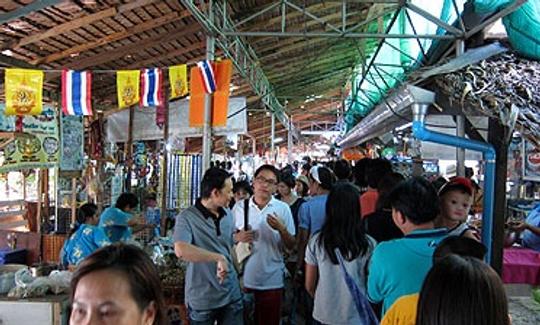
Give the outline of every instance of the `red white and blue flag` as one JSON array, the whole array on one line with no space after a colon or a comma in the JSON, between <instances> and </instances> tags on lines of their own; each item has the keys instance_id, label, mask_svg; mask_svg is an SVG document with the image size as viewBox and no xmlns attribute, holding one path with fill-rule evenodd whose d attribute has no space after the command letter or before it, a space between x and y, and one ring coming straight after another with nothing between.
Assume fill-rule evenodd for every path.
<instances>
[{"instance_id":1,"label":"red white and blue flag","mask_svg":"<svg viewBox=\"0 0 540 325\"><path fill-rule=\"evenodd\" d=\"M211 62L207 60L205 60L197 63L197 65L201 74L205 91L208 94L215 92L216 88L216 83L214 71Z\"/></svg>"},{"instance_id":2,"label":"red white and blue flag","mask_svg":"<svg viewBox=\"0 0 540 325\"><path fill-rule=\"evenodd\" d=\"M63 70L62 73L62 110L65 115L92 116L91 99L91 72L85 71Z\"/></svg>"},{"instance_id":3,"label":"red white and blue flag","mask_svg":"<svg viewBox=\"0 0 540 325\"><path fill-rule=\"evenodd\" d=\"M159 106L163 104L162 88L163 80L163 74L161 69L155 68L150 69L143 69L141 75L141 106L147 107L154 106Z\"/></svg>"}]
</instances>

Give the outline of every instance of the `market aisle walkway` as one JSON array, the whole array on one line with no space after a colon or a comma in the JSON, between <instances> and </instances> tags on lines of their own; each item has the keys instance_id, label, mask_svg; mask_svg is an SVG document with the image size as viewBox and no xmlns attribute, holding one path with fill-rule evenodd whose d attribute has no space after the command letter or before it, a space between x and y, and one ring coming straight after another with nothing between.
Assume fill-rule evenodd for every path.
<instances>
[{"instance_id":1,"label":"market aisle walkway","mask_svg":"<svg viewBox=\"0 0 540 325\"><path fill-rule=\"evenodd\" d=\"M512 319L512 325L540 324L540 303L536 302L532 297L509 297L509 308Z\"/></svg>"}]
</instances>

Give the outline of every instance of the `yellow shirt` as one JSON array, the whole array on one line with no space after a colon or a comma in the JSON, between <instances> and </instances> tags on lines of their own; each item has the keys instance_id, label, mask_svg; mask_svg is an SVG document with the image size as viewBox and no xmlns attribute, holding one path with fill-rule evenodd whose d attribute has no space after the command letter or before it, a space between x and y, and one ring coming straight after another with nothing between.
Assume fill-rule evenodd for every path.
<instances>
[{"instance_id":1,"label":"yellow shirt","mask_svg":"<svg viewBox=\"0 0 540 325\"><path fill-rule=\"evenodd\" d=\"M415 325L416 319L417 310L417 306L419 298L419 293L403 296L396 300L395 302L386 313L381 321L381 325Z\"/></svg>"}]
</instances>

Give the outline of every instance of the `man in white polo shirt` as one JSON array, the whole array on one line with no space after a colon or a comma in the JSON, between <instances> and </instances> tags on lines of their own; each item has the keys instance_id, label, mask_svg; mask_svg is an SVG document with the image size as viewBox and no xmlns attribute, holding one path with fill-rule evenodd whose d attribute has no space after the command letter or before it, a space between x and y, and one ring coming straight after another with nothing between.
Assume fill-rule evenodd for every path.
<instances>
[{"instance_id":1,"label":"man in white polo shirt","mask_svg":"<svg viewBox=\"0 0 540 325\"><path fill-rule=\"evenodd\" d=\"M276 190L279 179L279 171L272 165L263 165L257 169L254 175L254 194L249 203L249 231L243 231L244 227L244 201L238 202L233 209L237 232L234 237L234 241L252 242L252 253L246 263L244 271L244 285L246 289L254 293L255 301L255 323L261 325L278 325L280 321L280 313L284 282L284 248L291 249L295 246L295 228L289 205L272 197Z\"/></svg>"}]
</instances>

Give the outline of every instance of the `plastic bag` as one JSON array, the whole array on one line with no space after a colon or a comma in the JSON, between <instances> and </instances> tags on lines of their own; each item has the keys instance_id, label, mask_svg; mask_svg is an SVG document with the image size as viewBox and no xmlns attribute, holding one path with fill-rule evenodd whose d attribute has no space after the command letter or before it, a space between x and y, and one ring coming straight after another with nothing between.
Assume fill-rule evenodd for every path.
<instances>
[{"instance_id":1,"label":"plastic bag","mask_svg":"<svg viewBox=\"0 0 540 325\"><path fill-rule=\"evenodd\" d=\"M15 272L9 272L0 275L0 294L5 294L9 292L14 286L15 288Z\"/></svg>"},{"instance_id":2,"label":"plastic bag","mask_svg":"<svg viewBox=\"0 0 540 325\"><path fill-rule=\"evenodd\" d=\"M66 292L67 292L70 287L71 280L73 275L71 272L67 271L53 271L49 276L49 282L50 290L55 294L60 294Z\"/></svg>"}]
</instances>

